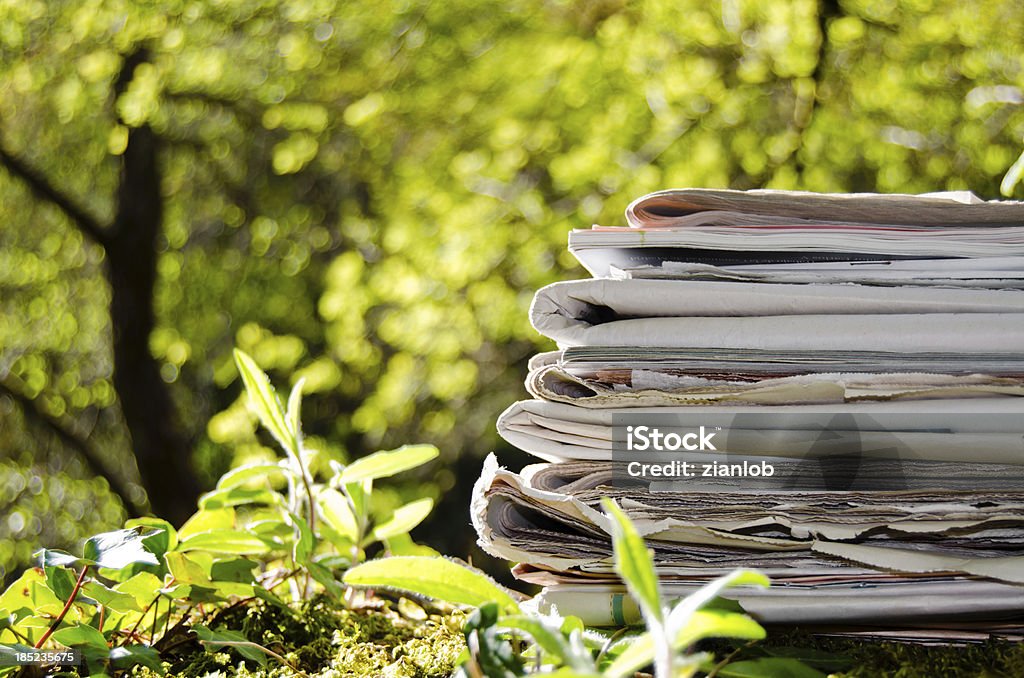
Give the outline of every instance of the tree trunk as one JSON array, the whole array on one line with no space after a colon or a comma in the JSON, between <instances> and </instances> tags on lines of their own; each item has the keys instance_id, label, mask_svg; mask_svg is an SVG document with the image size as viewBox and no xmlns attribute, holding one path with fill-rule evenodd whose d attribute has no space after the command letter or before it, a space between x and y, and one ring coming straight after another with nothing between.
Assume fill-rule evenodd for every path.
<instances>
[{"instance_id":1,"label":"tree trunk","mask_svg":"<svg viewBox=\"0 0 1024 678\"><path fill-rule=\"evenodd\" d=\"M154 513L178 525L194 512L199 484L192 466L190 445L180 426L172 396L160 373L159 365L150 352L149 341L155 324L154 307L158 238L161 231L163 213L157 136L147 124L130 130L126 149L123 155L115 221L106 239L107 273L111 289L111 316L114 362L114 381L140 473ZM130 80L135 67L147 59L145 52L141 51L127 58L116 89L120 93Z\"/></svg>"}]
</instances>

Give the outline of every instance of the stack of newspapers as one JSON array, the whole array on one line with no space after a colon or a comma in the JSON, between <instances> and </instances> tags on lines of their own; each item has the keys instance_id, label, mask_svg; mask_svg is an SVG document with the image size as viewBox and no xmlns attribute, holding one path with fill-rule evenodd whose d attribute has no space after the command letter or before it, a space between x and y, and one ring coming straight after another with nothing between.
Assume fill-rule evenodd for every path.
<instances>
[{"instance_id":1,"label":"stack of newspapers","mask_svg":"<svg viewBox=\"0 0 1024 678\"><path fill-rule=\"evenodd\" d=\"M542 461L513 473L489 456L474 492L473 521L485 551L513 562L516 577L544 587L535 602L593 624L631 624L639 615L613 568L610 521L599 508L602 496L616 499L652 548L664 592L678 598L736 567L755 567L772 577L771 588L734 588L725 594L761 621L917 639L1020 635L1024 617L1024 203L977 200L972 194L886 195L689 189L658 192L636 200L625 213L629 226L572 231L568 246L595 278L554 284L538 291L530 311L532 325L561 349L533 357L526 386L533 398L513 404L497 421L502 438Z\"/></svg>"}]
</instances>

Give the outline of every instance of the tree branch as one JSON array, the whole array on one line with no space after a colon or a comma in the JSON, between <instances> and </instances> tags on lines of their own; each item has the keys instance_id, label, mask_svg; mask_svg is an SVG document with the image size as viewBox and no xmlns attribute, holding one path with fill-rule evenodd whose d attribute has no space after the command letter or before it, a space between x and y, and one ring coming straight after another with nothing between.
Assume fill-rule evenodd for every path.
<instances>
[{"instance_id":1,"label":"tree branch","mask_svg":"<svg viewBox=\"0 0 1024 678\"><path fill-rule=\"evenodd\" d=\"M26 419L53 434L62 444L78 453L84 460L87 466L96 476L104 478L108 483L112 492L119 498L130 517L140 517L144 514L131 499L131 494L124 483L108 471L97 453L87 443L65 427L58 421L43 411L34 400L0 382L0 394L10 397L21 409Z\"/></svg>"},{"instance_id":2,"label":"tree branch","mask_svg":"<svg viewBox=\"0 0 1024 678\"><path fill-rule=\"evenodd\" d=\"M105 228L98 219L91 215L68 195L58 189L39 171L9 151L0 143L0 163L13 175L24 181L35 195L53 204L63 211L84 234L98 244L105 247L107 242L107 236Z\"/></svg>"}]
</instances>

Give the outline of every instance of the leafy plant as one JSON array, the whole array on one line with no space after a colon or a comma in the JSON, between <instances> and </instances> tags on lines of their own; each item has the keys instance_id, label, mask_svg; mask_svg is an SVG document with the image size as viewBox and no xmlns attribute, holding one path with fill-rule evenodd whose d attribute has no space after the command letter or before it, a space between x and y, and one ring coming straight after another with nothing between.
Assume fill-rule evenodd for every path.
<instances>
[{"instance_id":1,"label":"leafy plant","mask_svg":"<svg viewBox=\"0 0 1024 678\"><path fill-rule=\"evenodd\" d=\"M604 507L612 523L616 568L643 613L646 628L619 635L585 627L579 617L537 614L515 600L510 593L476 570L445 559L424 557L389 558L367 562L350 569L343 577L346 585L394 589L477 607L464 628L468 648L460 671L465 677L515 677L538 671L555 671L559 676L625 678L653 662L657 678L674 678L716 668L709 653L688 653L684 650L700 640L711 637L756 640L766 637L764 629L744 613L707 607L725 588L738 585L769 586L768 578L754 571L739 570L712 582L682 600L670 605L662 596L650 552L626 515L612 501L605 499ZM779 658L787 669L806 671L798 675L818 675L799 661ZM525 651L517 651L516 639L525 639L530 644ZM748 675L770 675L759 670Z\"/></svg>"},{"instance_id":2,"label":"leafy plant","mask_svg":"<svg viewBox=\"0 0 1024 678\"><path fill-rule=\"evenodd\" d=\"M179 635L209 647L234 649L245 659L264 664L269 657L291 667L290 662L272 649L254 643L237 631L212 628L226 609L257 602L292 612L280 597L287 592L297 604L321 591L341 601L347 592L335 573L365 559L366 549L379 542L386 553L433 552L413 544L407 535L433 508L430 498L415 500L393 511L386 519L374 521L372 510L373 481L425 464L438 456L437 448L421 444L373 454L345 466L332 462L328 476L319 479L311 470L311 452L304 445L300 421L302 380L295 385L284 407L267 377L250 357L238 350L234 356L252 407L261 423L282 448L286 457L279 462L260 462L233 469L222 477L214 490L200 497L198 510L179 530L158 517L129 520L123 529L90 537L80 555L45 549L36 554L41 566L27 570L0 596L0 658L28 650L60 646L79 650L91 676L139 663L160 674L165 670L157 652L180 640ZM0 663L0 677L20 670Z\"/></svg>"}]
</instances>

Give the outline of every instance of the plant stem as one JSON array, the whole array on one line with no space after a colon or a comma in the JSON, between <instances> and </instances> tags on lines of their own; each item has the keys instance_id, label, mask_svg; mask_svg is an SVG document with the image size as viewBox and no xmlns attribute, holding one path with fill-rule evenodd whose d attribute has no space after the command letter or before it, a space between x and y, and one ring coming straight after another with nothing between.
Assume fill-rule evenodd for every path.
<instances>
[{"instance_id":1,"label":"plant stem","mask_svg":"<svg viewBox=\"0 0 1024 678\"><path fill-rule=\"evenodd\" d=\"M161 594L157 594L156 598L144 609L140 617L136 622L132 629L129 631L128 636L133 639L142 621L153 606L159 599Z\"/></svg>"},{"instance_id":2,"label":"plant stem","mask_svg":"<svg viewBox=\"0 0 1024 678\"><path fill-rule=\"evenodd\" d=\"M654 667L654 673L657 678L673 678L674 674L674 656L671 639L668 637L667 632L661 623L653 624L649 622L648 626L654 641L655 648Z\"/></svg>"},{"instance_id":3,"label":"plant stem","mask_svg":"<svg viewBox=\"0 0 1024 678\"><path fill-rule=\"evenodd\" d=\"M309 526L311 531L315 536L316 516L316 505L311 487L309 475L306 467L302 461L302 447L299 443L296 448L296 458L299 463L299 467L308 502L309 516Z\"/></svg>"},{"instance_id":4,"label":"plant stem","mask_svg":"<svg viewBox=\"0 0 1024 678\"><path fill-rule=\"evenodd\" d=\"M706 678L713 678L718 675L719 671L735 658L741 651L748 648L753 645L756 641L751 641L739 647L738 647L723 659L719 662L715 664L713 668L707 674Z\"/></svg>"},{"instance_id":5,"label":"plant stem","mask_svg":"<svg viewBox=\"0 0 1024 678\"><path fill-rule=\"evenodd\" d=\"M627 626L623 626L617 630L614 634L612 634L604 644L594 660L596 664L602 659L614 643L616 641L624 635L631 629Z\"/></svg>"},{"instance_id":6,"label":"plant stem","mask_svg":"<svg viewBox=\"0 0 1024 678\"><path fill-rule=\"evenodd\" d=\"M150 641L149 645L152 646L155 641L155 637L157 626L159 610L159 597L158 597L154 606L153 613L153 624L152 622Z\"/></svg>"},{"instance_id":7,"label":"plant stem","mask_svg":"<svg viewBox=\"0 0 1024 678\"><path fill-rule=\"evenodd\" d=\"M88 565L84 565L82 570L77 579L73 589L64 607L58 616L39 640L34 646L36 649L41 648L46 641L61 624L82 587L89 567Z\"/></svg>"}]
</instances>

